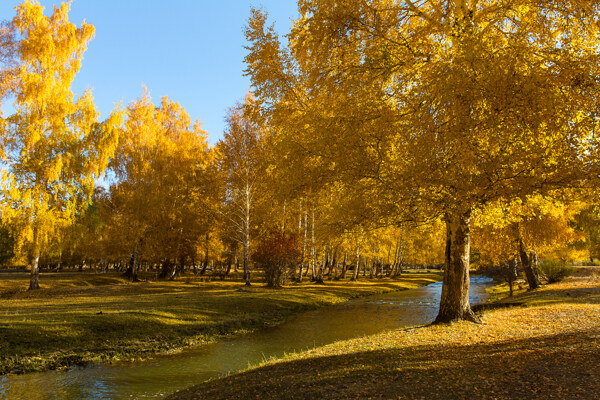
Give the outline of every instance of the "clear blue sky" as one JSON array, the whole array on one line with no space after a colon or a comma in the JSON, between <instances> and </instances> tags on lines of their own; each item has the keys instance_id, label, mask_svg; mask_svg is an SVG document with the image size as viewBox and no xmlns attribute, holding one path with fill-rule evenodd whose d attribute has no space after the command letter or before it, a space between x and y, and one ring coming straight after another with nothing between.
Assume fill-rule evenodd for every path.
<instances>
[{"instance_id":1,"label":"clear blue sky","mask_svg":"<svg viewBox=\"0 0 600 400\"><path fill-rule=\"evenodd\" d=\"M119 101L124 105L140 97L143 85L147 86L155 104L165 95L181 104L194 120L199 119L209 134L209 141L214 144L222 135L227 109L243 99L249 88L249 79L243 76L246 41L243 32L251 7L262 7L269 12L270 22L275 21L278 32L283 35L289 31L292 19L298 16L295 0L73 0L69 19L79 26L84 19L95 26L96 34L84 56L82 67L74 82L73 89L77 95L87 88L92 89L96 104L104 119ZM14 8L21 0L0 0L0 20L11 20L15 13ZM46 16L51 14L53 5L61 4L59 0L41 0Z\"/></svg>"}]
</instances>

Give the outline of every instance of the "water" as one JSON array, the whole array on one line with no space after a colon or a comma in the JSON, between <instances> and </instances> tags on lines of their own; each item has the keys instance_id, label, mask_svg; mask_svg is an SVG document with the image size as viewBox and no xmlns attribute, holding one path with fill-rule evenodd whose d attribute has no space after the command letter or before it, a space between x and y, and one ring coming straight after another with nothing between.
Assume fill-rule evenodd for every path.
<instances>
[{"instance_id":1,"label":"water","mask_svg":"<svg viewBox=\"0 0 600 400\"><path fill-rule=\"evenodd\" d=\"M224 374L246 368L265 359L338 341L406 326L422 325L431 322L437 314L441 292L441 282L416 289L374 296L304 313L289 319L282 325L192 349L175 355L159 357L150 361L104 365L59 371L0 377L0 399L62 400L89 399L156 399L176 391ZM493 281L483 277L471 277L470 304L482 303L487 297L485 290Z\"/></svg>"}]
</instances>

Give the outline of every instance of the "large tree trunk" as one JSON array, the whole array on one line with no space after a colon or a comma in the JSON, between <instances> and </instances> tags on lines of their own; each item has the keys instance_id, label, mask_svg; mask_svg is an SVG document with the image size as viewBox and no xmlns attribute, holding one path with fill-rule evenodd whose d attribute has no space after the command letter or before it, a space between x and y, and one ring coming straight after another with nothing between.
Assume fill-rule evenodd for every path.
<instances>
[{"instance_id":1,"label":"large tree trunk","mask_svg":"<svg viewBox=\"0 0 600 400\"><path fill-rule=\"evenodd\" d=\"M474 322L480 322L479 318L474 314L470 307L469 300L469 290L470 282L469 278L470 248L470 227L471 209L467 211L457 212L448 212L445 217L447 230L447 235L445 261L445 268L439 313L435 321L437 323L447 323L459 320L468 320Z\"/></svg>"},{"instance_id":2,"label":"large tree trunk","mask_svg":"<svg viewBox=\"0 0 600 400\"><path fill-rule=\"evenodd\" d=\"M536 289L540 287L541 283L538 275L536 270L533 265L528 255L523 241L520 236L518 240L519 244L519 253L523 269L525 273L528 283L530 290Z\"/></svg>"},{"instance_id":3,"label":"large tree trunk","mask_svg":"<svg viewBox=\"0 0 600 400\"><path fill-rule=\"evenodd\" d=\"M33 249L31 266L29 290L35 290L40 289L39 282L39 261L41 250L40 242L39 237L39 231L37 226L34 222L33 233Z\"/></svg>"},{"instance_id":4,"label":"large tree trunk","mask_svg":"<svg viewBox=\"0 0 600 400\"><path fill-rule=\"evenodd\" d=\"M230 273L233 261L231 257L228 258L227 268L225 274L227 277Z\"/></svg>"},{"instance_id":5,"label":"large tree trunk","mask_svg":"<svg viewBox=\"0 0 600 400\"><path fill-rule=\"evenodd\" d=\"M31 266L30 281L29 290L35 290L40 289L39 282L39 267L40 247L36 240L35 240L33 253Z\"/></svg>"}]
</instances>

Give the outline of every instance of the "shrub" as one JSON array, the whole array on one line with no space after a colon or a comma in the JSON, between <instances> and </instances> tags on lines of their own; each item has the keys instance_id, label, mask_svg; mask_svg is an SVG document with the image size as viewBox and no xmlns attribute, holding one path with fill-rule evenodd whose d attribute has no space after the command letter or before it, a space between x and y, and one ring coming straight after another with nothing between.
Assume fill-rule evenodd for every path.
<instances>
[{"instance_id":1,"label":"shrub","mask_svg":"<svg viewBox=\"0 0 600 400\"><path fill-rule=\"evenodd\" d=\"M298 242L296 236L292 234L283 233L275 230L265 237L259 244L255 252L252 256L253 261L259 264L263 267L265 274L265 280L268 287L279 287L287 282L286 281L294 272L301 258L301 253L298 248Z\"/></svg>"},{"instance_id":2,"label":"shrub","mask_svg":"<svg viewBox=\"0 0 600 400\"><path fill-rule=\"evenodd\" d=\"M548 283L552 283L562 281L566 277L571 275L575 272L575 268L573 266L567 265L554 261L544 261L539 263L539 267L541 271L545 276L548 282Z\"/></svg>"}]
</instances>

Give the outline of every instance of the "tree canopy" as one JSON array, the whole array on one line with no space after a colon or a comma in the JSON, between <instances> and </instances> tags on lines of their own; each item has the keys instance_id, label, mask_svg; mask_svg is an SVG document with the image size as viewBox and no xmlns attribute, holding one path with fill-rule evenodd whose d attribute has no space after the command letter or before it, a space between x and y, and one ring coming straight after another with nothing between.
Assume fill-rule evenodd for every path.
<instances>
[{"instance_id":1,"label":"tree canopy","mask_svg":"<svg viewBox=\"0 0 600 400\"><path fill-rule=\"evenodd\" d=\"M468 281L471 211L493 200L518 198L559 188L580 186L598 162L590 155L597 150L595 134L598 72L598 2L486 1L403 1L377 0L361 2L337 0L300 0L300 15L287 39L289 45L283 46L273 28L266 25L266 13L254 9L245 34L250 42L247 71L271 121L280 136L285 159L293 153L303 155L302 163L316 165L321 180L310 179L314 184L352 180L385 200L377 207L383 216L395 220L407 210L421 209L425 215L443 214L448 228L446 269L439 322L474 317L468 303Z\"/></svg>"}]
</instances>

